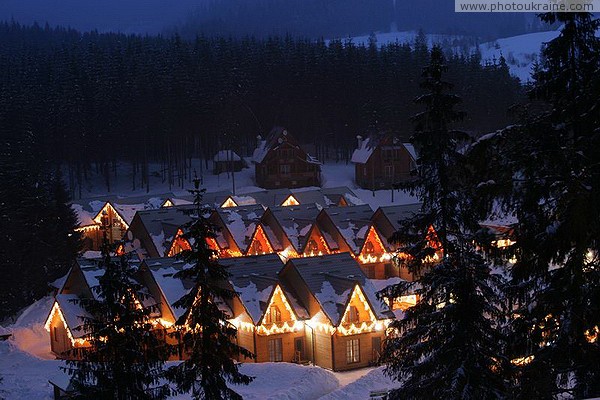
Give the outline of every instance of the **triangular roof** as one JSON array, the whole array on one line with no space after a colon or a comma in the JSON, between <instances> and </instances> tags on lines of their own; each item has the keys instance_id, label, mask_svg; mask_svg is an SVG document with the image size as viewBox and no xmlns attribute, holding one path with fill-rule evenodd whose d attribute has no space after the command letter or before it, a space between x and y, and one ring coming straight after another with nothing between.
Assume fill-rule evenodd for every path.
<instances>
[{"instance_id":1,"label":"triangular roof","mask_svg":"<svg viewBox=\"0 0 600 400\"><path fill-rule=\"evenodd\" d=\"M341 253L331 255L290 259L287 264L296 269L309 290L319 303L323 311L334 326L338 326L341 322L356 285L360 286L375 316L379 319L387 319L393 316L388 307L377 299L375 289L371 282L366 278L359 265L349 253Z\"/></svg>"},{"instance_id":2,"label":"triangular roof","mask_svg":"<svg viewBox=\"0 0 600 400\"><path fill-rule=\"evenodd\" d=\"M256 227L264 213L265 209L261 204L254 205L216 209L214 212L220 219L224 228L230 233L236 245L242 253L246 253L248 247L255 232Z\"/></svg>"},{"instance_id":3,"label":"triangular roof","mask_svg":"<svg viewBox=\"0 0 600 400\"><path fill-rule=\"evenodd\" d=\"M283 127L274 127L265 140L261 140L254 151L252 159L254 163L261 164L270 151L278 148L282 144L286 143L301 150L306 156L305 162L316 164L320 164L319 161L304 151L294 137Z\"/></svg>"},{"instance_id":4,"label":"triangular roof","mask_svg":"<svg viewBox=\"0 0 600 400\"><path fill-rule=\"evenodd\" d=\"M256 325L260 324L278 286L293 309L295 317L301 319L309 318L306 310L298 301L293 289L280 280L278 274L284 265L278 255L274 254L262 255L223 259L219 260L220 264L226 267L229 274L229 282L237 293L248 314Z\"/></svg>"},{"instance_id":5,"label":"triangular roof","mask_svg":"<svg viewBox=\"0 0 600 400\"><path fill-rule=\"evenodd\" d=\"M376 134L372 134L361 140L360 145L353 153L351 159L351 163L363 164L367 163L375 150L379 146L392 145L393 142L396 146L401 145L406 149L413 161L417 161L417 155L413 145L409 143L401 143L391 134L378 133Z\"/></svg>"},{"instance_id":6,"label":"triangular roof","mask_svg":"<svg viewBox=\"0 0 600 400\"><path fill-rule=\"evenodd\" d=\"M380 215L384 216L394 232L388 232L382 230L386 227L380 226L378 228L383 235L390 235L401 228L401 222L414 216L421 210L421 203L415 203L411 204L386 206L380 206L372 216Z\"/></svg>"},{"instance_id":7,"label":"triangular roof","mask_svg":"<svg viewBox=\"0 0 600 400\"><path fill-rule=\"evenodd\" d=\"M311 229L314 224L321 209L317 204L301 204L297 206L278 206L269 208L269 212L273 215L275 219L298 254L302 252L306 244Z\"/></svg>"},{"instance_id":8,"label":"triangular roof","mask_svg":"<svg viewBox=\"0 0 600 400\"><path fill-rule=\"evenodd\" d=\"M373 212L369 205L364 204L360 206L331 208L322 210L327 215L335 227L354 254L359 254L364 242L368 230L371 224L371 219Z\"/></svg>"}]
</instances>

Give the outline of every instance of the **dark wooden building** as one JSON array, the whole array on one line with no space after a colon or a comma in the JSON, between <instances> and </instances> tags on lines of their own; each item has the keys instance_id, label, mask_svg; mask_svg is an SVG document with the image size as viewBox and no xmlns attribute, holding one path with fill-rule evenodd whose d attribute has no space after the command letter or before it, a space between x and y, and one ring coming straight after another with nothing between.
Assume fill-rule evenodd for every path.
<instances>
[{"instance_id":1,"label":"dark wooden building","mask_svg":"<svg viewBox=\"0 0 600 400\"><path fill-rule=\"evenodd\" d=\"M213 161L214 165L213 172L215 175L219 174L223 172L239 172L246 166L244 160L236 153L232 150L221 150L214 156Z\"/></svg>"},{"instance_id":2,"label":"dark wooden building","mask_svg":"<svg viewBox=\"0 0 600 400\"><path fill-rule=\"evenodd\" d=\"M257 185L264 188L294 188L310 186L320 186L320 162L303 150L295 138L291 135L284 128L276 127L271 132L265 141L258 137L258 145L253 154L253 161L255 165L255 173Z\"/></svg>"},{"instance_id":3,"label":"dark wooden building","mask_svg":"<svg viewBox=\"0 0 600 400\"><path fill-rule=\"evenodd\" d=\"M355 178L356 182L360 187L371 190L383 189L387 189L398 183L411 179L411 172L415 167L416 155L414 149L411 144L400 142L397 138L392 135L384 134L376 134L364 139L357 135L358 143L357 149L353 153L351 161L355 164Z\"/></svg>"}]
</instances>

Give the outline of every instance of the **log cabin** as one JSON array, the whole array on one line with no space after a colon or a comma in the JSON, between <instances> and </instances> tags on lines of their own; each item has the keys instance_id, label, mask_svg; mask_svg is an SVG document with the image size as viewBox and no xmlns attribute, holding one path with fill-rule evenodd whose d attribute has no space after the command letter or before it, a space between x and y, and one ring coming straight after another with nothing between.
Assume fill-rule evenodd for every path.
<instances>
[{"instance_id":1,"label":"log cabin","mask_svg":"<svg viewBox=\"0 0 600 400\"><path fill-rule=\"evenodd\" d=\"M386 189L392 188L399 183L412 179L412 172L416 167L416 161L417 157L412 145L408 143L401 143L395 136L388 134L374 134L364 139L360 136L357 136L358 143L357 148L353 153L351 160L355 165L355 181L362 188L371 190Z\"/></svg>"},{"instance_id":2,"label":"log cabin","mask_svg":"<svg viewBox=\"0 0 600 400\"><path fill-rule=\"evenodd\" d=\"M174 242L181 227L188 223L192 218L186 213L195 206L192 205L186 205L182 206L175 206L151 210L141 211L135 214L127 233L129 237L125 247L127 253L134 251L142 258L150 257L152 258L163 257L169 253Z\"/></svg>"},{"instance_id":3,"label":"log cabin","mask_svg":"<svg viewBox=\"0 0 600 400\"><path fill-rule=\"evenodd\" d=\"M265 140L258 136L258 144L253 154L253 161L255 165L255 172L256 182L258 186L269 189L276 188L294 188L310 186L320 186L321 178L320 162L303 150L296 139L285 129L276 126Z\"/></svg>"}]
</instances>

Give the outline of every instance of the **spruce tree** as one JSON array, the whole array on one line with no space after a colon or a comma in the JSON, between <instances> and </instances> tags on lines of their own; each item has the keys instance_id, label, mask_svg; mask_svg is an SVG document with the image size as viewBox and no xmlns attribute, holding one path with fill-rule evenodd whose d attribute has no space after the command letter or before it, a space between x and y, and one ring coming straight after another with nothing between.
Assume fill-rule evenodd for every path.
<instances>
[{"instance_id":1,"label":"spruce tree","mask_svg":"<svg viewBox=\"0 0 600 400\"><path fill-rule=\"evenodd\" d=\"M424 68L422 88L427 92L415 100L426 109L414 117L416 131L411 141L420 154L417 163L418 177L405 186L423 202L420 212L404 223L402 228L390 239L400 245L399 254L419 277L416 281L390 286L380 293L382 297L395 298L413 291L419 296L418 304L406 311L403 319L392 322L391 326L398 334L387 341L382 358L386 365L385 373L401 382L401 387L390 394L389 398L429 399L433 398L456 399L483 399L504 398L505 387L501 372L505 366L502 351L503 339L497 329L502 314L497 293L499 277L491 273L488 265L474 247L478 227L471 214L470 193L467 183L468 172L459 148L469 140L465 133L451 129L452 123L459 121L464 115L454 109L461 99L447 92L453 87L442 79L447 68L441 48L435 46L431 51L429 64Z\"/></svg>"},{"instance_id":2,"label":"spruce tree","mask_svg":"<svg viewBox=\"0 0 600 400\"><path fill-rule=\"evenodd\" d=\"M512 271L511 293L514 310L513 335L517 339L513 356L527 359L516 368L516 393L519 398L592 397L600 395L600 349L597 337L600 324L600 267L599 263L600 245L598 234L600 230L600 113L599 94L600 40L595 36L600 24L590 13L541 14L543 22L563 24L560 35L544 47L542 60L533 75L534 81L529 93L531 100L523 123L500 132L494 138L492 147L507 157L495 161L492 177L498 185L507 189L498 191L506 208L514 210L518 220L515 224L517 262Z\"/></svg>"},{"instance_id":3,"label":"spruce tree","mask_svg":"<svg viewBox=\"0 0 600 400\"><path fill-rule=\"evenodd\" d=\"M164 341L164 333L159 332L153 322L152 316L158 309L156 304L148 305L149 296L142 286L136 279L136 269L129 264L127 256L123 256L117 261L110 256L110 247L105 232L102 251L104 274L98 279L99 286L92 288L94 296L90 298L82 298L76 301L79 305L89 313L90 317L84 317L82 328L87 334L83 337L91 346L73 349L73 356L79 359L67 361L65 370L72 378L72 383L77 393L78 398L133 400L141 399L154 400L165 399L171 392L164 374L164 363L171 353L170 346Z\"/></svg>"},{"instance_id":4,"label":"spruce tree","mask_svg":"<svg viewBox=\"0 0 600 400\"><path fill-rule=\"evenodd\" d=\"M187 267L174 276L178 278L194 282L194 287L189 293L176 302L175 306L184 308L188 311L177 322L187 328L181 336L184 347L188 352L186 360L169 370L170 379L176 384L178 393L190 393L194 399L241 399L241 396L228 386L228 382L235 384L249 384L253 379L241 373L238 364L233 358L239 356L250 358L254 357L251 352L237 345L235 341L237 330L228 320L228 315L219 307L219 303L232 299L235 294L224 283L229 275L226 269L218 263L216 252L208 246L207 238L216 238L216 227L206 218L207 210L202 204L202 195L204 191L199 189L199 178L194 179L195 189L189 191L194 197L195 206L191 211L192 221L185 226L184 238L191 242L191 249L182 252L180 256L186 263Z\"/></svg>"}]
</instances>

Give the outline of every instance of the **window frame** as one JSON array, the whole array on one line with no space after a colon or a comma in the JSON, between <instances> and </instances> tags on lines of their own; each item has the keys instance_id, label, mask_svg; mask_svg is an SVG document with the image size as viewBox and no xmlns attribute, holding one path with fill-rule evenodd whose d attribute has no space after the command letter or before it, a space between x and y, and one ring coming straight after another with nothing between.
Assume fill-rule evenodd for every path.
<instances>
[{"instance_id":1,"label":"window frame","mask_svg":"<svg viewBox=\"0 0 600 400\"><path fill-rule=\"evenodd\" d=\"M347 364L354 364L360 362L360 339L356 338L346 340L346 360Z\"/></svg>"}]
</instances>

